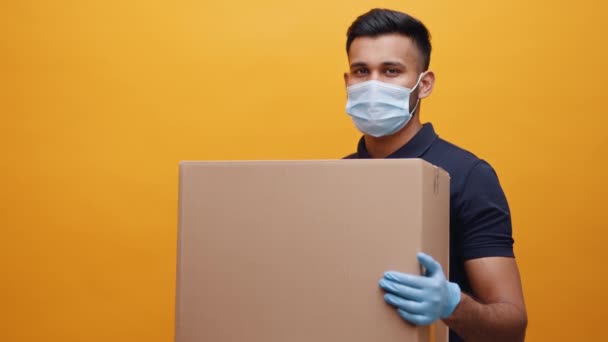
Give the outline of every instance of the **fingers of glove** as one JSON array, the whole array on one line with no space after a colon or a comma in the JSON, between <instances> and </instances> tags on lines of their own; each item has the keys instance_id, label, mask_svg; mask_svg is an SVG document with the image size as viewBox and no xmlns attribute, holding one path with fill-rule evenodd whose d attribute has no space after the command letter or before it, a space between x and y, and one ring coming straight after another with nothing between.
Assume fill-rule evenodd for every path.
<instances>
[{"instance_id":1,"label":"fingers of glove","mask_svg":"<svg viewBox=\"0 0 608 342\"><path fill-rule=\"evenodd\" d=\"M418 314L414 314L407 311L406 310L398 309L397 311L402 318L413 324L418 325L428 325L432 324L435 320L432 318L428 316Z\"/></svg>"},{"instance_id":2,"label":"fingers of glove","mask_svg":"<svg viewBox=\"0 0 608 342\"><path fill-rule=\"evenodd\" d=\"M411 313L416 314L422 314L426 313L425 308L428 306L424 303L411 300L400 297L391 293L387 293L384 297L385 301L389 304L399 309L402 309Z\"/></svg>"},{"instance_id":3,"label":"fingers of glove","mask_svg":"<svg viewBox=\"0 0 608 342\"><path fill-rule=\"evenodd\" d=\"M422 290L385 279L381 279L379 283L381 288L389 293L391 293L405 299L416 301L418 302L423 301L424 297L424 293Z\"/></svg>"},{"instance_id":4,"label":"fingers of glove","mask_svg":"<svg viewBox=\"0 0 608 342\"><path fill-rule=\"evenodd\" d=\"M423 289L429 287L432 283L434 281L426 277L409 274L393 271L389 271L384 274L384 278L387 280L399 283L403 285L419 289Z\"/></svg>"},{"instance_id":5,"label":"fingers of glove","mask_svg":"<svg viewBox=\"0 0 608 342\"><path fill-rule=\"evenodd\" d=\"M427 271L428 276L432 276L438 273L441 273L441 275L444 275L443 272L441 265L431 257L431 256L424 253L418 253L417 256L419 262Z\"/></svg>"}]
</instances>

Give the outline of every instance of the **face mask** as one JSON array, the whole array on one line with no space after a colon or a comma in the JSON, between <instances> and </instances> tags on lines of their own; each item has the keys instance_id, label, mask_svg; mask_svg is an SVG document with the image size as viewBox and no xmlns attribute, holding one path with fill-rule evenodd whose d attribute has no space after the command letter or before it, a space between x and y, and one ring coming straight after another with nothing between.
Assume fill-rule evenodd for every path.
<instances>
[{"instance_id":1,"label":"face mask","mask_svg":"<svg viewBox=\"0 0 608 342\"><path fill-rule=\"evenodd\" d=\"M417 87L424 73L421 73L415 86L411 89L373 80L367 81L347 87L348 97L346 108L346 112L351 116L354 123L359 130L364 133L376 137L387 136L395 133L401 129L408 123L416 109L420 100L418 100L413 110L409 111L409 105L410 95Z\"/></svg>"}]
</instances>

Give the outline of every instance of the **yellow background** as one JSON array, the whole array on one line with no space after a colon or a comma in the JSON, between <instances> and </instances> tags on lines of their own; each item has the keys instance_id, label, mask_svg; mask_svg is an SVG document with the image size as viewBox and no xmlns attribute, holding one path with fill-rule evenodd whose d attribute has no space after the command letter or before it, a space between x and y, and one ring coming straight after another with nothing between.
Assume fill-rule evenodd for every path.
<instances>
[{"instance_id":1,"label":"yellow background","mask_svg":"<svg viewBox=\"0 0 608 342\"><path fill-rule=\"evenodd\" d=\"M172 341L173 330L178 160L339 158L355 150L358 135L344 112L345 96L342 74L347 68L344 46L346 29L357 15L375 6L404 10L422 19L433 34L434 51L431 65L437 76L435 92L423 105L423 121L432 121L440 135L488 160L496 169L512 206L517 254L523 278L530 319L528 341L598 341L605 338L607 265L608 253L606 196L608 191L606 84L608 73L606 2L598 0L560 1L361 1L345 0L181 1L143 0L131 1L5 0L0 3L0 341Z\"/></svg>"}]
</instances>

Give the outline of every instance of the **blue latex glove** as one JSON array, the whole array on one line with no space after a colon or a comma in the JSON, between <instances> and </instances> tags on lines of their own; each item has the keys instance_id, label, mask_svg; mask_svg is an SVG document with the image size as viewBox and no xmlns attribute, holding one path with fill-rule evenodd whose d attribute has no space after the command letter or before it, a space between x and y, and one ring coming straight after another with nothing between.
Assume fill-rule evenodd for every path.
<instances>
[{"instance_id":1,"label":"blue latex glove","mask_svg":"<svg viewBox=\"0 0 608 342\"><path fill-rule=\"evenodd\" d=\"M420 264L426 269L425 276L420 276L391 271L385 273L379 284L381 288L387 292L384 297L387 303L397 308L399 315L404 319L416 325L428 325L440 319L449 317L461 300L461 291L458 285L447 280L440 264L431 257L423 253L418 253L417 257Z\"/></svg>"}]
</instances>

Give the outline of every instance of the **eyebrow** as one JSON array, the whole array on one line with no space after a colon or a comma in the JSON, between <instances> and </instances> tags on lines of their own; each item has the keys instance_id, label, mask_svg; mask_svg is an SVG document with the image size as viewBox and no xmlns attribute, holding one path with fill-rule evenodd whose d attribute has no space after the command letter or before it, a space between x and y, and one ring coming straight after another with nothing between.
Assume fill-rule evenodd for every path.
<instances>
[{"instance_id":1,"label":"eyebrow","mask_svg":"<svg viewBox=\"0 0 608 342\"><path fill-rule=\"evenodd\" d=\"M382 63L382 66L398 66L403 68L407 68L406 67L403 63L395 61L387 61ZM362 67L366 67L368 65L364 62L355 62L350 65L350 68Z\"/></svg>"},{"instance_id":2,"label":"eyebrow","mask_svg":"<svg viewBox=\"0 0 608 342\"><path fill-rule=\"evenodd\" d=\"M388 61L381 64L384 66L397 66L405 68L406 67L403 63L395 61Z\"/></svg>"}]
</instances>

